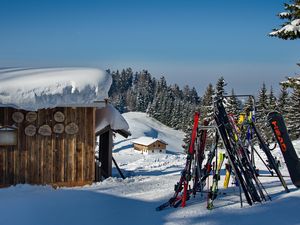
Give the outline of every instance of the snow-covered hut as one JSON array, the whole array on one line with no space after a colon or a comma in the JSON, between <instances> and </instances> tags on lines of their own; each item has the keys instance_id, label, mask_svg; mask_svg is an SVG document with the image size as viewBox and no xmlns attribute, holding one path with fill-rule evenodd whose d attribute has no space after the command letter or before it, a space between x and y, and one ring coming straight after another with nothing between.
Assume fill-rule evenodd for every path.
<instances>
[{"instance_id":1,"label":"snow-covered hut","mask_svg":"<svg viewBox=\"0 0 300 225\"><path fill-rule=\"evenodd\" d=\"M0 68L0 186L14 185L19 183L46 184L61 186L74 186L88 184L94 182L97 169L95 165L96 132L103 147L98 152L103 152L100 165L106 176L111 176L111 152L112 128L126 136L129 132L127 123L123 121L120 127L113 122L123 119L106 101L112 80L110 74L99 69L87 68ZM115 114L111 115L101 113L108 109Z\"/></svg>"},{"instance_id":2,"label":"snow-covered hut","mask_svg":"<svg viewBox=\"0 0 300 225\"><path fill-rule=\"evenodd\" d=\"M141 137L132 141L134 149L135 150L140 151L140 152L145 154L160 153L166 153L166 147L167 143L164 141L160 139L149 137Z\"/></svg>"}]
</instances>

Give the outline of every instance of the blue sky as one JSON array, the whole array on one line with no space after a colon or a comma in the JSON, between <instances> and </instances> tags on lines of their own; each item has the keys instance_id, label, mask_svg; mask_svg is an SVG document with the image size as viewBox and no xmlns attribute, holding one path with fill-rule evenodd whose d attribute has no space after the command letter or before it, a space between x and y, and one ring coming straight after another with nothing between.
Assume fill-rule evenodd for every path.
<instances>
[{"instance_id":1,"label":"blue sky","mask_svg":"<svg viewBox=\"0 0 300 225\"><path fill-rule=\"evenodd\" d=\"M293 75L299 71L296 65L299 60L299 49L300 41L285 41L267 36L268 32L282 23L275 14L283 11L284 0L251 0L217 0L211 1L189 0L173 1L163 0L144 0L69 1L47 0L33 1L0 0L0 66L90 66L103 68L120 69L126 67L131 67L136 70L146 68L156 77L165 76L169 83L189 84L195 86L201 93L210 81L214 83L222 74L229 84L229 88L234 87L237 92L243 94L248 93L255 94L259 88L262 82L266 81L268 87L273 84L275 91L279 89L278 82L288 75Z\"/></svg>"}]
</instances>

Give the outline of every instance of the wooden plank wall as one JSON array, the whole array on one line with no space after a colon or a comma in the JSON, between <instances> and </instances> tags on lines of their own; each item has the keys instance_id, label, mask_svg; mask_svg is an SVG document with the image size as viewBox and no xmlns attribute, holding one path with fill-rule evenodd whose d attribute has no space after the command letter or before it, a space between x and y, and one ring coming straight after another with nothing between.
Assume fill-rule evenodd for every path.
<instances>
[{"instance_id":1,"label":"wooden plank wall","mask_svg":"<svg viewBox=\"0 0 300 225\"><path fill-rule=\"evenodd\" d=\"M10 108L0 108L0 126L10 125L9 126L15 125L18 129L18 145L8 147L0 146L0 186L14 185L19 183L42 184L51 184L57 186L74 186L92 183L94 179L95 167L94 163L95 161L94 155L95 145L95 108L71 108L68 107L64 108L42 109L37 112L37 120L30 123L25 120L20 123L15 123L12 119L12 115L15 111L19 111L26 115L27 111ZM52 128L57 123L54 119L54 113L58 111L64 112L65 118L64 125L74 122L79 126L79 133L71 135L64 132L61 134L56 134L52 132L52 136L44 136L37 133L32 137L25 135L24 128L30 124L34 125L38 128L42 125L47 124Z\"/></svg>"}]
</instances>

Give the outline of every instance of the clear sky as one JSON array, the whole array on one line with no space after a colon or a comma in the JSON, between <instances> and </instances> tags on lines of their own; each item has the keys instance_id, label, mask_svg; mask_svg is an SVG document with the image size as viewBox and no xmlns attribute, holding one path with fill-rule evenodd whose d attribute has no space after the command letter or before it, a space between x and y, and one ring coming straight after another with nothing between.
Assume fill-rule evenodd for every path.
<instances>
[{"instance_id":1,"label":"clear sky","mask_svg":"<svg viewBox=\"0 0 300 225\"><path fill-rule=\"evenodd\" d=\"M296 63L300 61L299 52L300 40L286 41L266 36L270 31L282 23L276 15L283 10L283 3L289 0L216 0L212 1L196 0L93 0L72 0L68 1L60 0L18 0L0 0L0 66L91 66L106 69L120 69L126 67L131 67L135 70L146 68L156 77L164 75L169 83L189 84L195 86L201 93L209 82L215 83L218 77L223 75L231 87L241 94L250 93L255 94L264 80L268 87L273 84L275 91L279 89L278 82L288 75L293 75L299 71Z\"/></svg>"}]
</instances>

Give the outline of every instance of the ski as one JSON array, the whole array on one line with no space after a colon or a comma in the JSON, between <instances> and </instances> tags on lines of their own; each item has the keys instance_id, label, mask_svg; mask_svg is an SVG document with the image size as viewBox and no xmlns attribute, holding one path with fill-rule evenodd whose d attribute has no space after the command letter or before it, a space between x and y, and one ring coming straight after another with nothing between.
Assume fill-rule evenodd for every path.
<instances>
[{"instance_id":1,"label":"ski","mask_svg":"<svg viewBox=\"0 0 300 225\"><path fill-rule=\"evenodd\" d=\"M191 179L191 173L192 161L194 160L195 152L195 147L199 146L195 146L198 130L199 116L199 112L195 112L194 116L194 120L193 129L192 131L190 143L188 149L185 167L184 168L181 173L181 176L179 182L175 185L174 190L175 192L171 198L166 202L156 208L157 211L163 210L164 208L171 207L177 207L180 205L185 208L186 202L190 197L189 182ZM200 144L202 143L197 143Z\"/></svg>"},{"instance_id":2,"label":"ski","mask_svg":"<svg viewBox=\"0 0 300 225\"><path fill-rule=\"evenodd\" d=\"M225 166L226 172L223 186L225 189L228 188L229 183L232 169L231 165L229 163L225 163Z\"/></svg>"},{"instance_id":3,"label":"ski","mask_svg":"<svg viewBox=\"0 0 300 225\"><path fill-rule=\"evenodd\" d=\"M223 164L225 156L225 154L223 153L219 153L217 158L216 161L217 166L213 176L213 181L212 185L208 194L209 195L208 198L207 209L213 209L213 203L217 196L218 192L218 182L220 179L220 174L221 168Z\"/></svg>"},{"instance_id":4,"label":"ski","mask_svg":"<svg viewBox=\"0 0 300 225\"><path fill-rule=\"evenodd\" d=\"M258 140L260 144L259 146L263 151L267 157L270 168L274 170L278 177L280 181L286 192L289 192L289 190L285 181L283 178L283 177L273 156L271 153L271 151L266 143L263 139L260 133L256 127L254 123L252 123L251 126L252 126Z\"/></svg>"},{"instance_id":5,"label":"ski","mask_svg":"<svg viewBox=\"0 0 300 225\"><path fill-rule=\"evenodd\" d=\"M273 131L277 141L279 145L290 175L291 179L293 183L296 187L300 187L300 161L292 143L289 136L283 117L279 112L273 111L268 114L268 121Z\"/></svg>"}]
</instances>

